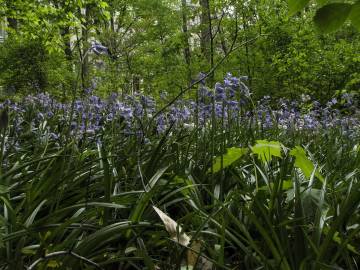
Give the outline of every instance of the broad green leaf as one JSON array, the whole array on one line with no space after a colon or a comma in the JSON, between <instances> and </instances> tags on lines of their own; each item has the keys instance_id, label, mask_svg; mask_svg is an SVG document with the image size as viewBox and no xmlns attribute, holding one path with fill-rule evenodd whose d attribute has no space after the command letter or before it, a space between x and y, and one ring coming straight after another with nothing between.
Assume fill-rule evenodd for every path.
<instances>
[{"instance_id":1,"label":"broad green leaf","mask_svg":"<svg viewBox=\"0 0 360 270\"><path fill-rule=\"evenodd\" d=\"M336 30L345 22L349 15L352 8L352 4L340 3L333 3L324 6L317 10L314 19L314 21L317 27L320 31L324 33L328 33Z\"/></svg>"},{"instance_id":2,"label":"broad green leaf","mask_svg":"<svg viewBox=\"0 0 360 270\"><path fill-rule=\"evenodd\" d=\"M227 153L222 156L216 157L216 158L213 164L213 172L215 173L231 165L245 154L246 154L248 150L244 148L239 148L233 147L227 149ZM221 158L222 160L222 169L221 166ZM208 171L209 172L211 171L211 167Z\"/></svg>"},{"instance_id":3,"label":"broad green leaf","mask_svg":"<svg viewBox=\"0 0 360 270\"><path fill-rule=\"evenodd\" d=\"M360 32L360 1L357 1L356 3L352 5L351 11L349 15L349 19L351 20L352 25L358 29Z\"/></svg>"},{"instance_id":4,"label":"broad green leaf","mask_svg":"<svg viewBox=\"0 0 360 270\"><path fill-rule=\"evenodd\" d=\"M309 2L309 0L288 0L289 10L290 15L294 15L297 12L303 9Z\"/></svg>"},{"instance_id":5,"label":"broad green leaf","mask_svg":"<svg viewBox=\"0 0 360 270\"><path fill-rule=\"evenodd\" d=\"M253 153L258 155L259 158L265 163L265 162L269 162L273 156L282 158L281 157L281 143L277 141L270 141L270 142L266 140L257 140L255 145L251 148Z\"/></svg>"},{"instance_id":6,"label":"broad green leaf","mask_svg":"<svg viewBox=\"0 0 360 270\"><path fill-rule=\"evenodd\" d=\"M97 4L103 9L110 7L109 6L107 2L101 1Z\"/></svg>"},{"instance_id":7,"label":"broad green leaf","mask_svg":"<svg viewBox=\"0 0 360 270\"><path fill-rule=\"evenodd\" d=\"M305 151L302 147L298 146L297 146L290 151L290 155L291 155L295 157L295 166L301 170L305 176L305 177L310 178L315 168L315 167L311 160L306 156L306 152ZM323 177L318 170L316 170L315 175L318 179L324 182L324 178Z\"/></svg>"},{"instance_id":8,"label":"broad green leaf","mask_svg":"<svg viewBox=\"0 0 360 270\"><path fill-rule=\"evenodd\" d=\"M329 1L327 0L319 0L315 1L320 5L323 5L327 3Z\"/></svg>"}]
</instances>

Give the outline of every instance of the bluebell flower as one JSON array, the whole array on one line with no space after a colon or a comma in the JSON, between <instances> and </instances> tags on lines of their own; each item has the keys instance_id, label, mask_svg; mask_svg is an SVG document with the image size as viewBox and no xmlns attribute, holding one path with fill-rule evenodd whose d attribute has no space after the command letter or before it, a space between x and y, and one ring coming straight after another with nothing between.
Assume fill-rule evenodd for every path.
<instances>
[{"instance_id":1,"label":"bluebell flower","mask_svg":"<svg viewBox=\"0 0 360 270\"><path fill-rule=\"evenodd\" d=\"M165 132L166 128L166 123L164 115L162 115L162 114L158 116L156 122L157 123L156 128L157 133L160 133L158 134Z\"/></svg>"},{"instance_id":2,"label":"bluebell flower","mask_svg":"<svg viewBox=\"0 0 360 270\"><path fill-rule=\"evenodd\" d=\"M225 89L220 83L216 83L215 86L215 99L218 100L226 100L226 94Z\"/></svg>"},{"instance_id":3,"label":"bluebell flower","mask_svg":"<svg viewBox=\"0 0 360 270\"><path fill-rule=\"evenodd\" d=\"M123 117L127 120L131 120L131 119L133 116L133 112L131 108L130 107L122 106L124 107L120 108L120 115Z\"/></svg>"}]
</instances>

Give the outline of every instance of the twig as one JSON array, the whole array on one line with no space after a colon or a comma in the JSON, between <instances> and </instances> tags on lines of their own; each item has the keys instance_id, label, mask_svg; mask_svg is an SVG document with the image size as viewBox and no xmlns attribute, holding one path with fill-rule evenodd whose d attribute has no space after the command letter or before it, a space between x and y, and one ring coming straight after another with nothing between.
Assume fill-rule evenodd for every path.
<instances>
[{"instance_id":1,"label":"twig","mask_svg":"<svg viewBox=\"0 0 360 270\"><path fill-rule=\"evenodd\" d=\"M157 112L155 114L152 119L154 119L168 108L173 104L183 95L188 91L194 86L198 84L205 79L211 75L224 61L231 53L243 46L249 43L254 41L263 35L259 35L254 38L244 42L239 45L235 47L234 46L236 39L235 37L234 41L233 41L229 51L228 52L220 61L201 78L192 83L187 87L186 88L181 90L178 95L177 95L169 102Z\"/></svg>"}]
</instances>

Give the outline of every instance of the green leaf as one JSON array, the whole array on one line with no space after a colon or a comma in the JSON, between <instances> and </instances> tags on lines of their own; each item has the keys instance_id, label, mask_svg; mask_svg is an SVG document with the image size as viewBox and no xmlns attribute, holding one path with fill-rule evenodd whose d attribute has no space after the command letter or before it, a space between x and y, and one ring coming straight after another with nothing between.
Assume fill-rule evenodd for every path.
<instances>
[{"instance_id":1,"label":"green leaf","mask_svg":"<svg viewBox=\"0 0 360 270\"><path fill-rule=\"evenodd\" d=\"M351 20L352 25L358 29L360 32L360 1L357 1L356 3L352 5L351 11L349 15L349 19Z\"/></svg>"},{"instance_id":2,"label":"green leaf","mask_svg":"<svg viewBox=\"0 0 360 270\"><path fill-rule=\"evenodd\" d=\"M109 6L107 2L101 1L97 4L103 9L110 7Z\"/></svg>"},{"instance_id":3,"label":"green leaf","mask_svg":"<svg viewBox=\"0 0 360 270\"><path fill-rule=\"evenodd\" d=\"M281 157L281 148L282 146L280 142L276 141L259 140L257 140L255 145L251 148L253 153L258 155L261 160L265 163L270 161L273 156L282 158Z\"/></svg>"},{"instance_id":4,"label":"green leaf","mask_svg":"<svg viewBox=\"0 0 360 270\"><path fill-rule=\"evenodd\" d=\"M322 6L323 5L327 3L329 1L327 0L317 0L316 2L320 5Z\"/></svg>"},{"instance_id":5,"label":"green leaf","mask_svg":"<svg viewBox=\"0 0 360 270\"><path fill-rule=\"evenodd\" d=\"M282 183L281 190L285 191L288 190L292 189L293 187L293 181L291 180L284 180ZM257 190L261 190L268 191L270 190L269 187L272 189L274 188L274 183L269 183L269 186L267 185L262 186Z\"/></svg>"},{"instance_id":6,"label":"green leaf","mask_svg":"<svg viewBox=\"0 0 360 270\"><path fill-rule=\"evenodd\" d=\"M320 32L327 33L337 30L346 20L347 19L352 8L352 4L340 3L333 3L324 6L317 10L316 14L314 18L314 21L316 25Z\"/></svg>"},{"instance_id":7,"label":"green leaf","mask_svg":"<svg viewBox=\"0 0 360 270\"><path fill-rule=\"evenodd\" d=\"M239 148L233 147L227 149L227 153L222 156L216 157L216 158L213 164L213 173L215 173L231 165L245 154L247 153L248 149L244 148ZM211 167L208 171L209 172L211 171ZM222 160L222 167L221 164L221 158Z\"/></svg>"},{"instance_id":8,"label":"green leaf","mask_svg":"<svg viewBox=\"0 0 360 270\"><path fill-rule=\"evenodd\" d=\"M30 215L27 219L24 224L24 226L28 228L28 227L32 225L38 212L39 212L41 208L47 201L46 199L42 201L35 209Z\"/></svg>"},{"instance_id":9,"label":"green leaf","mask_svg":"<svg viewBox=\"0 0 360 270\"><path fill-rule=\"evenodd\" d=\"M295 157L295 166L301 170L305 176L305 177L310 178L315 168L315 167L311 160L306 156L306 152L305 151L302 147L298 146L297 146L290 151L290 155L291 155ZM318 179L324 182L324 178L323 177L318 170L316 170L315 175Z\"/></svg>"},{"instance_id":10,"label":"green leaf","mask_svg":"<svg viewBox=\"0 0 360 270\"><path fill-rule=\"evenodd\" d=\"M339 236L339 232L336 232L333 237L333 241L341 245L344 241L345 240L342 240ZM358 255L360 255L360 254L356 249L355 247L349 244L346 244L347 249L352 252Z\"/></svg>"},{"instance_id":11,"label":"green leaf","mask_svg":"<svg viewBox=\"0 0 360 270\"><path fill-rule=\"evenodd\" d=\"M294 15L297 12L303 9L309 2L309 0L288 0L289 10L290 15Z\"/></svg>"},{"instance_id":12,"label":"green leaf","mask_svg":"<svg viewBox=\"0 0 360 270\"><path fill-rule=\"evenodd\" d=\"M9 190L10 190L8 186L4 185L1 185L0 183L0 194L4 194L9 192Z\"/></svg>"}]
</instances>

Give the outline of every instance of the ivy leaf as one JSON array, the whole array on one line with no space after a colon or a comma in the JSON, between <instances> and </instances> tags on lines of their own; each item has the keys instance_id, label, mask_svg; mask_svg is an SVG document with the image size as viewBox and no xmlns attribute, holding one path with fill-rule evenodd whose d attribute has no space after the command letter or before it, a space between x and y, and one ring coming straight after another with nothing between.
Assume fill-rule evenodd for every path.
<instances>
[{"instance_id":1,"label":"ivy leaf","mask_svg":"<svg viewBox=\"0 0 360 270\"><path fill-rule=\"evenodd\" d=\"M317 10L314 19L315 24L320 32L327 33L332 32L336 30L345 22L349 15L352 9L352 5L344 3L333 3L324 6Z\"/></svg>"},{"instance_id":2,"label":"ivy leaf","mask_svg":"<svg viewBox=\"0 0 360 270\"><path fill-rule=\"evenodd\" d=\"M213 165L213 173L215 173L221 170L221 158L223 159L222 166L223 169L229 166L239 159L245 154L246 154L248 150L245 148L239 148L233 147L227 149L227 153L222 156L216 157L216 158ZM211 168L207 171L210 172L211 172Z\"/></svg>"},{"instance_id":3,"label":"ivy leaf","mask_svg":"<svg viewBox=\"0 0 360 270\"><path fill-rule=\"evenodd\" d=\"M360 32L360 1L357 1L356 3L352 5L351 11L349 15L349 19L351 20L352 25L358 29Z\"/></svg>"},{"instance_id":4,"label":"ivy leaf","mask_svg":"<svg viewBox=\"0 0 360 270\"><path fill-rule=\"evenodd\" d=\"M295 14L297 12L303 9L309 2L309 0L288 0L289 10L289 12L291 16Z\"/></svg>"},{"instance_id":5,"label":"ivy leaf","mask_svg":"<svg viewBox=\"0 0 360 270\"><path fill-rule=\"evenodd\" d=\"M306 152L305 151L302 147L298 146L297 146L290 151L290 155L291 155L295 157L295 166L301 170L305 176L305 177L310 178L313 172L315 167L312 161L306 156ZM324 182L324 178L323 177L318 170L316 170L315 175L318 179Z\"/></svg>"},{"instance_id":6,"label":"ivy leaf","mask_svg":"<svg viewBox=\"0 0 360 270\"><path fill-rule=\"evenodd\" d=\"M277 141L270 141L270 142L266 140L257 140L255 145L251 148L253 153L258 155L261 160L265 163L270 161L273 156L282 158L281 157L281 143Z\"/></svg>"}]
</instances>

